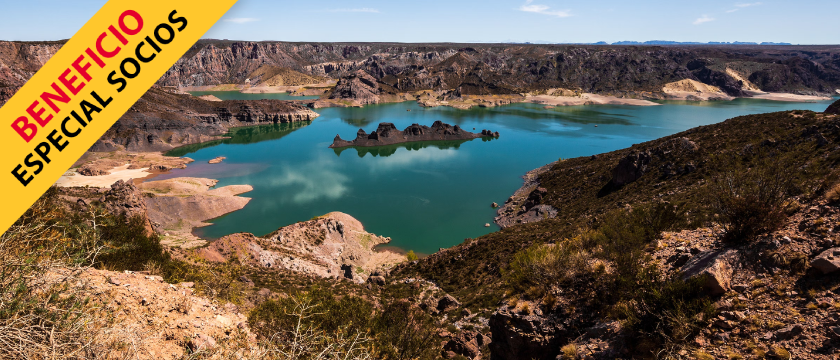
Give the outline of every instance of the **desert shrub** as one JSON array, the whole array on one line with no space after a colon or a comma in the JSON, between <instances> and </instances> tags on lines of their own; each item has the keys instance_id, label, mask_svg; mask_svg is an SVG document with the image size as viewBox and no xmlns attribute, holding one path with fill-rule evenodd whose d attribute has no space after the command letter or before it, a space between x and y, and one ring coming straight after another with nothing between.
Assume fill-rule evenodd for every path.
<instances>
[{"instance_id":1,"label":"desert shrub","mask_svg":"<svg viewBox=\"0 0 840 360\"><path fill-rule=\"evenodd\" d=\"M414 261L418 259L418 257L413 250L409 250L407 254L406 255L408 261Z\"/></svg>"},{"instance_id":2,"label":"desert shrub","mask_svg":"<svg viewBox=\"0 0 840 360\"><path fill-rule=\"evenodd\" d=\"M143 270L145 266L151 262L162 263L168 262L170 258L163 248L157 235L147 235L143 218L136 216L128 218L124 214L119 216L104 216L99 218L100 223L96 225L101 234L103 250L96 260L95 266L121 272L125 270L138 271Z\"/></svg>"},{"instance_id":3,"label":"desert shrub","mask_svg":"<svg viewBox=\"0 0 840 360\"><path fill-rule=\"evenodd\" d=\"M94 344L103 319L93 314L92 304L72 285L78 272L77 265L88 264L98 251L98 234L91 229L67 223L67 214L63 207L59 206L55 190L50 190L43 196L0 237L0 359L61 359L70 357L95 359L107 356L108 351Z\"/></svg>"},{"instance_id":4,"label":"desert shrub","mask_svg":"<svg viewBox=\"0 0 840 360\"><path fill-rule=\"evenodd\" d=\"M255 308L249 315L249 322L254 330L260 337L262 346L268 350L266 358L272 359L305 360L336 359L371 359L370 350L370 341L363 332L350 330L353 327L342 327L335 322L335 315L330 314L333 307L351 307L359 305L358 303L346 303L326 298L327 293L300 293L294 296L277 301L268 301ZM346 325L348 321L342 320L338 322ZM367 310L373 310L368 303ZM318 302L319 298L327 302ZM334 318L325 320L325 316Z\"/></svg>"},{"instance_id":5,"label":"desert shrub","mask_svg":"<svg viewBox=\"0 0 840 360\"><path fill-rule=\"evenodd\" d=\"M374 340L378 358L393 360L424 359L435 359L437 345L437 327L430 316L415 306L406 301L395 301L385 307L381 313L374 319L373 326Z\"/></svg>"},{"instance_id":6,"label":"desert shrub","mask_svg":"<svg viewBox=\"0 0 840 360\"><path fill-rule=\"evenodd\" d=\"M751 158L731 157L721 157L716 160L723 169L719 174L711 178L710 186L711 204L725 230L725 239L734 242L750 241L758 235L776 230L783 225L787 217L785 204L795 185L794 175L782 157L778 155L761 154Z\"/></svg>"},{"instance_id":7,"label":"desert shrub","mask_svg":"<svg viewBox=\"0 0 840 360\"><path fill-rule=\"evenodd\" d=\"M531 298L538 298L549 292L552 287L575 280L588 272L591 257L588 252L576 245L576 238L560 244L535 244L516 254L504 274L504 280L511 288L531 293Z\"/></svg>"},{"instance_id":8,"label":"desert shrub","mask_svg":"<svg viewBox=\"0 0 840 360\"><path fill-rule=\"evenodd\" d=\"M622 300L625 306L614 306L614 315L623 321L625 327L641 336L658 344L683 344L694 338L705 324L704 320L710 318L715 311L711 301L707 296L700 279L693 279L686 281L680 278L660 279L660 271L656 266L650 265L645 267L637 277L639 281L635 290L626 294Z\"/></svg>"},{"instance_id":9,"label":"desert shrub","mask_svg":"<svg viewBox=\"0 0 840 360\"><path fill-rule=\"evenodd\" d=\"M280 347L294 347L295 339L301 335L301 330L318 332L329 338L338 339L362 338L367 336L370 323L373 316L373 306L368 302L358 297L348 296L338 299L328 290L316 288L308 292L302 292L289 297L278 300L269 300L259 305L250 312L248 320L253 331L263 339Z\"/></svg>"}]
</instances>

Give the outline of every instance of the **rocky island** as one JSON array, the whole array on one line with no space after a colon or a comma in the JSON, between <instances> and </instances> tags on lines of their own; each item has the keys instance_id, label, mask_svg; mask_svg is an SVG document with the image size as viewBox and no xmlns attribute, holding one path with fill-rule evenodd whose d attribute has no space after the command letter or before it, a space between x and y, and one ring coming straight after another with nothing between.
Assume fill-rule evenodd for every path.
<instances>
[{"instance_id":1,"label":"rocky island","mask_svg":"<svg viewBox=\"0 0 840 360\"><path fill-rule=\"evenodd\" d=\"M401 132L397 129L393 123L380 123L377 129L368 135L363 129L359 129L356 139L352 141L348 141L341 139L340 135L336 135L333 144L328 147L333 148L339 148L352 146L367 147L390 145L401 143L421 141L458 140L464 140L482 137L499 137L499 133L488 130L483 130L480 134L471 132L464 130L457 125L450 125L438 120L430 127L414 123Z\"/></svg>"}]
</instances>

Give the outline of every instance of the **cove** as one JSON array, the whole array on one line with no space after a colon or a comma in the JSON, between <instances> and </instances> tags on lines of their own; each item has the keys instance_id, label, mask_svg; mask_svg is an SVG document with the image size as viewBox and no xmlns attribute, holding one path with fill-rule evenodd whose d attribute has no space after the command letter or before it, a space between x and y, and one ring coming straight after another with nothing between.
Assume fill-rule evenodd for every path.
<instances>
[{"instance_id":1,"label":"cove","mask_svg":"<svg viewBox=\"0 0 840 360\"><path fill-rule=\"evenodd\" d=\"M412 102L368 106L361 108L319 108L320 117L308 123L268 125L230 130L229 139L175 149L169 155L188 156L197 161L185 169L175 170L156 179L186 176L220 179L218 186L249 183L255 190L243 195L253 199L244 209L213 220L213 225L195 230L197 235L212 239L238 232L249 232L262 236L280 227L334 211L345 212L359 219L368 231L392 238L391 246L426 254L499 229L492 223L496 211L489 206L494 202L501 204L522 184L521 176L528 171L557 160L608 152L696 127L719 122L736 116L796 109L822 111L833 101L813 103L790 103L738 98L729 102L661 102L661 106L642 107L609 105L545 108L534 104L517 104L495 108L456 109L444 107L423 108ZM470 129L500 131L500 139L475 139L467 141L410 143L374 148L328 148L336 134L353 139L360 126L370 133L381 122L393 122L400 130L413 123L429 125L436 120ZM221 164L209 165L207 161L218 156L227 157Z\"/></svg>"}]
</instances>

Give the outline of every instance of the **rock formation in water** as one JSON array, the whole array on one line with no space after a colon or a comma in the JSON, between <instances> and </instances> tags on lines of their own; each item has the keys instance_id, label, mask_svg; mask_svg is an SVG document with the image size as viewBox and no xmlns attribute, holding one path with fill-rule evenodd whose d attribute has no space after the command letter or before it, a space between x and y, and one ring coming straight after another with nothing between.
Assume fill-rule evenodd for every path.
<instances>
[{"instance_id":1,"label":"rock formation in water","mask_svg":"<svg viewBox=\"0 0 840 360\"><path fill-rule=\"evenodd\" d=\"M417 124L413 124L402 131L397 130L393 123L380 123L377 129L368 135L363 129L359 129L356 139L349 141L344 140L337 134L330 148L338 148L351 146L366 147L389 145L401 143L420 141L459 140L472 139L482 137L498 137L500 133L487 130L482 130L481 134L474 133L464 130L457 125L453 126L442 122L438 120L434 122L431 127Z\"/></svg>"}]
</instances>

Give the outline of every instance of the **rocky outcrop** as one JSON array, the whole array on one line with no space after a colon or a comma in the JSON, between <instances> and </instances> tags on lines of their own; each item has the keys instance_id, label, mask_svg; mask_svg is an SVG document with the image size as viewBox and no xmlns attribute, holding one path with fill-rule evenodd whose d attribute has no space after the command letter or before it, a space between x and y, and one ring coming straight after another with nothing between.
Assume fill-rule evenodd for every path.
<instances>
[{"instance_id":1,"label":"rocky outcrop","mask_svg":"<svg viewBox=\"0 0 840 360\"><path fill-rule=\"evenodd\" d=\"M719 295L731 290L731 281L733 273L733 263L738 252L734 250L708 250L697 254L688 261L680 270L684 279L698 278L702 278L703 285L708 291L709 295Z\"/></svg>"},{"instance_id":2,"label":"rocky outcrop","mask_svg":"<svg viewBox=\"0 0 840 360\"><path fill-rule=\"evenodd\" d=\"M267 268L282 268L302 273L328 278L345 278L357 283L364 283L370 275L380 277L384 286L384 272L377 271L382 268L388 268L404 260L405 256L390 252L380 252L373 250L377 245L389 243L391 239L366 232L360 222L347 214L333 212L312 220L286 226L264 237L259 237L246 233L229 235L215 241L198 253L209 261L223 261L236 256L241 262Z\"/></svg>"},{"instance_id":3,"label":"rocky outcrop","mask_svg":"<svg viewBox=\"0 0 840 360\"><path fill-rule=\"evenodd\" d=\"M829 114L840 115L840 99L829 106L825 111L826 114Z\"/></svg>"},{"instance_id":4,"label":"rocky outcrop","mask_svg":"<svg viewBox=\"0 0 840 360\"><path fill-rule=\"evenodd\" d=\"M560 347L566 344L570 335L560 320L553 315L544 316L540 313L532 312L526 314L503 306L489 318L489 325L492 336L492 342L490 343L491 359L496 360L530 359L547 360L554 360L559 353Z\"/></svg>"},{"instance_id":5,"label":"rocky outcrop","mask_svg":"<svg viewBox=\"0 0 840 360\"><path fill-rule=\"evenodd\" d=\"M645 174L651 161L651 155L647 152L639 152L628 155L619 161L618 165L612 170L612 178L611 183L615 186L620 187L626 185L635 181Z\"/></svg>"},{"instance_id":6,"label":"rocky outcrop","mask_svg":"<svg viewBox=\"0 0 840 360\"><path fill-rule=\"evenodd\" d=\"M397 130L393 123L380 123L377 129L368 135L363 129L359 129L356 139L352 141L348 141L341 139L340 135L336 135L333 143L328 147L333 148L339 148L351 146L364 147L390 145L402 143L421 141L452 140L465 140L483 137L489 137L493 138L499 136L498 132L494 133L488 130L482 130L481 135L464 130L457 125L453 126L442 122L438 120L434 122L431 127L417 124L413 124L402 131Z\"/></svg>"},{"instance_id":7,"label":"rocky outcrop","mask_svg":"<svg viewBox=\"0 0 840 360\"><path fill-rule=\"evenodd\" d=\"M100 199L100 202L104 204L106 210L113 214L120 215L124 215L129 218L138 216L143 220L148 235L153 234L152 223L148 215L144 194L132 183L119 180L110 187Z\"/></svg>"},{"instance_id":8,"label":"rocky outcrop","mask_svg":"<svg viewBox=\"0 0 840 360\"><path fill-rule=\"evenodd\" d=\"M518 224L529 223L556 217L558 212L552 205L543 204L543 199L548 191L544 188L540 187L539 176L553 167L558 162L554 162L529 172L524 177L524 185L511 196L505 202L497 211L497 215L494 220L496 224L503 228Z\"/></svg>"},{"instance_id":9,"label":"rocky outcrop","mask_svg":"<svg viewBox=\"0 0 840 360\"><path fill-rule=\"evenodd\" d=\"M485 346L491 343L490 337L474 330L465 330L452 337L451 339L444 344L443 349L444 357L449 358L456 357L453 355L458 355L463 356L469 359L474 359L481 355L481 349Z\"/></svg>"},{"instance_id":10,"label":"rocky outcrop","mask_svg":"<svg viewBox=\"0 0 840 360\"><path fill-rule=\"evenodd\" d=\"M330 99L338 99L352 101L356 104L361 105L374 104L379 103L380 99L379 97L380 91L377 80L363 70L359 70L339 80L332 92L328 97Z\"/></svg>"}]
</instances>

